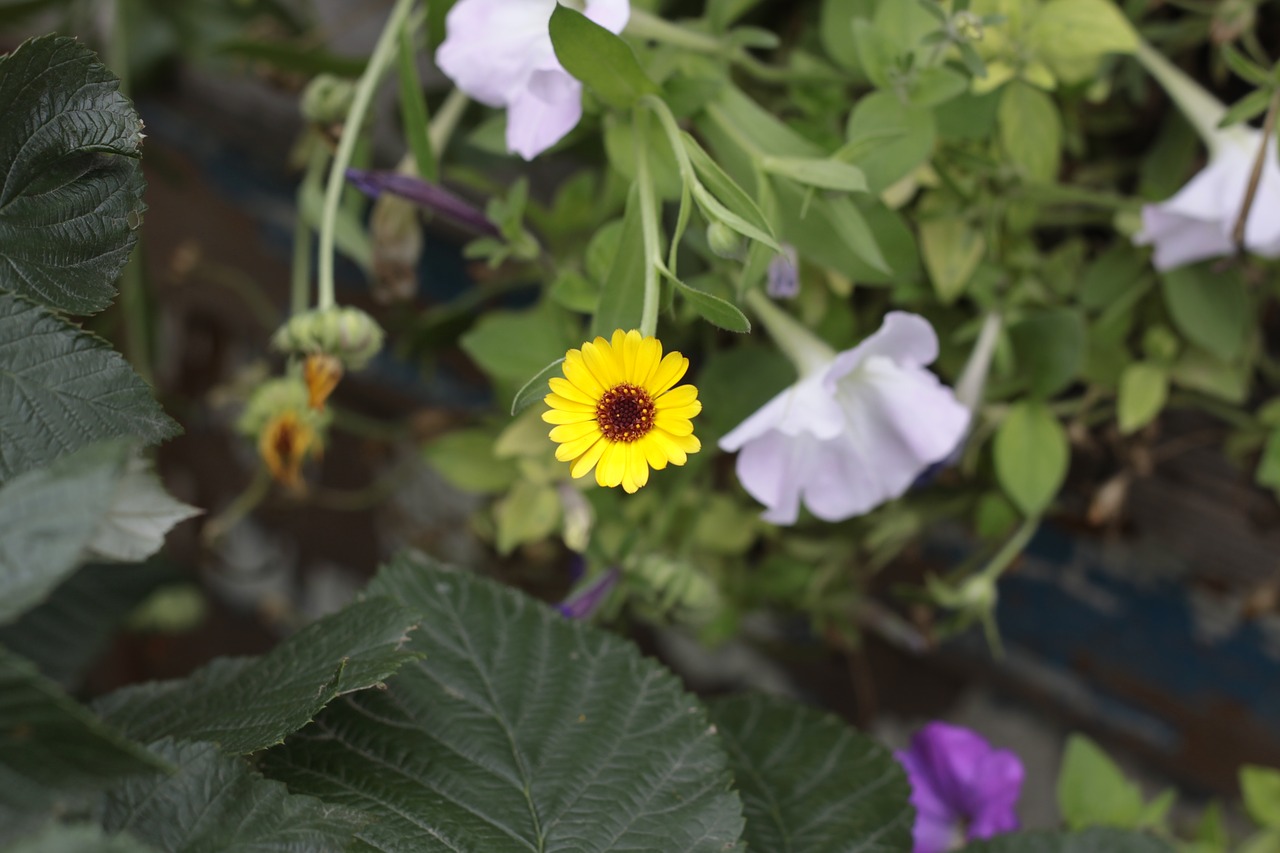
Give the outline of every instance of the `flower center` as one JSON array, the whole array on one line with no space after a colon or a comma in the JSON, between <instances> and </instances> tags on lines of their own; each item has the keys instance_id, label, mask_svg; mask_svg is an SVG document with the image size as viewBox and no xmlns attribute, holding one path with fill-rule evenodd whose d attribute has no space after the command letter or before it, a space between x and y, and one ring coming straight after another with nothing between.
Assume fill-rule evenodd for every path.
<instances>
[{"instance_id":1,"label":"flower center","mask_svg":"<svg viewBox=\"0 0 1280 853\"><path fill-rule=\"evenodd\" d=\"M596 418L602 433L609 441L629 443L640 439L653 428L656 412L655 404L647 391L639 387L625 383L613 387L605 392L596 407Z\"/></svg>"}]
</instances>

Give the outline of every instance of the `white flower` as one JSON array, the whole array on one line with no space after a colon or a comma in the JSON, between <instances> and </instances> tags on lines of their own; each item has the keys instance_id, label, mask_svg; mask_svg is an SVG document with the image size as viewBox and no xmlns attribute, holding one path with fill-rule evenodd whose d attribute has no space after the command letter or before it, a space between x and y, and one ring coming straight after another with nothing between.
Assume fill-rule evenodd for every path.
<instances>
[{"instance_id":1,"label":"white flower","mask_svg":"<svg viewBox=\"0 0 1280 853\"><path fill-rule=\"evenodd\" d=\"M763 299L752 302L766 325L789 354L808 353L801 363L804 375L719 441L721 449L739 452L736 471L745 489L768 508L762 517L777 524L795 523L802 502L820 520L837 521L859 515L903 494L928 466L947 457L963 438L970 419L969 411L925 366L937 358L938 342L931 325L919 315L891 311L877 332L852 349L817 361L812 339L797 346L794 339L808 333Z\"/></svg>"},{"instance_id":2,"label":"white flower","mask_svg":"<svg viewBox=\"0 0 1280 853\"><path fill-rule=\"evenodd\" d=\"M1136 55L1151 74L1158 80L1203 138L1209 151L1209 164L1174 196L1163 203L1145 205L1142 212L1143 228L1133 239L1138 245L1154 245L1153 263L1159 270L1166 270L1204 259L1232 254L1236 249L1233 232L1242 209L1253 166L1262 144L1262 132L1241 124L1224 130L1217 126L1226 113L1226 107L1150 46L1140 43ZM1264 257L1280 257L1280 173L1274 140L1268 145L1259 187L1248 216L1244 234L1244 247L1249 251Z\"/></svg>"},{"instance_id":3,"label":"white flower","mask_svg":"<svg viewBox=\"0 0 1280 853\"><path fill-rule=\"evenodd\" d=\"M506 147L528 161L563 138L581 120L581 84L562 68L555 54L549 34L549 20L557 4L555 0L458 0L445 19L447 36L435 56L440 69L467 95L489 106L507 109ZM629 0L584 0L583 13L594 22L614 33L620 33L630 16Z\"/></svg>"}]
</instances>

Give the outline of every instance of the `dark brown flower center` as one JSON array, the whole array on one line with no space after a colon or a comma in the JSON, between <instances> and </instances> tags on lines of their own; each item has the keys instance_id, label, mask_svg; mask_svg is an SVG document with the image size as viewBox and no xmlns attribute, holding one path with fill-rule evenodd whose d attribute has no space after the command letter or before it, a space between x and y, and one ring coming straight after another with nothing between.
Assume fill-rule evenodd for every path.
<instances>
[{"instance_id":1,"label":"dark brown flower center","mask_svg":"<svg viewBox=\"0 0 1280 853\"><path fill-rule=\"evenodd\" d=\"M620 384L608 390L602 397L596 407L596 416L601 432L610 441L631 443L641 438L653 428L656 412L655 404L646 390L630 384Z\"/></svg>"}]
</instances>

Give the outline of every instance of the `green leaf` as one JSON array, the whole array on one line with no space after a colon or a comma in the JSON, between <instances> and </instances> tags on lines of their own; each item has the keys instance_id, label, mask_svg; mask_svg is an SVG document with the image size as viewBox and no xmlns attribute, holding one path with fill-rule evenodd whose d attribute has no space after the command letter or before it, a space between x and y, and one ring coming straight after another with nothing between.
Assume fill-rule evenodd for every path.
<instances>
[{"instance_id":1,"label":"green leaf","mask_svg":"<svg viewBox=\"0 0 1280 853\"><path fill-rule=\"evenodd\" d=\"M1280 829L1280 772L1274 768L1251 765L1246 765L1241 768L1239 777L1241 789L1246 809L1251 819L1259 826L1274 829Z\"/></svg>"},{"instance_id":2,"label":"green leaf","mask_svg":"<svg viewBox=\"0 0 1280 853\"><path fill-rule=\"evenodd\" d=\"M994 457L997 479L1016 506L1028 517L1038 515L1048 508L1065 479L1069 463L1069 447L1065 431L1047 406L1040 402L1022 401L1014 404L997 431L994 442Z\"/></svg>"},{"instance_id":3,"label":"green leaf","mask_svg":"<svg viewBox=\"0 0 1280 853\"><path fill-rule=\"evenodd\" d=\"M775 348L753 344L749 340L738 346L719 349L709 355L699 370L699 397L703 403L703 411L699 418L699 435L711 430L718 436L726 434L794 381L796 377L794 366ZM712 443L704 436L703 443Z\"/></svg>"},{"instance_id":4,"label":"green leaf","mask_svg":"<svg viewBox=\"0 0 1280 853\"><path fill-rule=\"evenodd\" d=\"M1244 80L1258 87L1270 87L1272 80L1270 72L1246 57L1232 45L1227 44L1223 46L1223 57L1231 71Z\"/></svg>"},{"instance_id":5,"label":"green leaf","mask_svg":"<svg viewBox=\"0 0 1280 853\"><path fill-rule=\"evenodd\" d=\"M711 706L712 719L729 755L748 823L744 837L749 849L782 853L894 853L911 848L915 813L909 802L911 790L905 774L888 749L831 716L787 701L765 696L740 696L717 700Z\"/></svg>"},{"instance_id":6,"label":"green leaf","mask_svg":"<svg viewBox=\"0 0 1280 853\"><path fill-rule=\"evenodd\" d=\"M1268 436L1262 450L1254 476L1255 480L1258 484L1280 492L1280 430L1273 430Z\"/></svg>"},{"instance_id":7,"label":"green leaf","mask_svg":"<svg viewBox=\"0 0 1280 853\"><path fill-rule=\"evenodd\" d=\"M961 295L986 253L986 241L982 232L971 224L967 217L959 215L922 217L918 225L921 254L938 298L945 304L951 304Z\"/></svg>"},{"instance_id":8,"label":"green leaf","mask_svg":"<svg viewBox=\"0 0 1280 853\"><path fill-rule=\"evenodd\" d=\"M997 117L1001 142L1014 167L1028 180L1034 182L1053 182L1059 173L1063 132L1061 115L1054 101L1041 90L1023 81L1015 80L1006 86L1001 97Z\"/></svg>"},{"instance_id":9,"label":"green leaf","mask_svg":"<svg viewBox=\"0 0 1280 853\"><path fill-rule=\"evenodd\" d=\"M616 329L630 330L639 326L643 309L646 266L649 262L644 253L643 222L638 186L633 183L628 195L624 217L608 271L602 283L601 297L592 325L593 334L609 338Z\"/></svg>"},{"instance_id":10,"label":"green leaf","mask_svg":"<svg viewBox=\"0 0 1280 853\"><path fill-rule=\"evenodd\" d=\"M879 193L913 172L930 159L937 137L936 123L930 110L904 103L893 93L884 91L871 93L860 100L850 115L846 130L848 159L864 172L870 192Z\"/></svg>"},{"instance_id":11,"label":"green leaf","mask_svg":"<svg viewBox=\"0 0 1280 853\"><path fill-rule=\"evenodd\" d=\"M521 545L545 539L555 532L562 519L561 501L554 485L519 480L494 506L494 518L496 526L496 547L499 554L505 557Z\"/></svg>"},{"instance_id":12,"label":"green leaf","mask_svg":"<svg viewBox=\"0 0 1280 853\"><path fill-rule=\"evenodd\" d=\"M339 612L312 623L260 658L218 658L185 679L131 686L99 699L94 706L104 717L133 736L146 739L170 737L214 741L228 753L250 753L280 743L285 736L303 727L334 698L379 684L416 655L403 648L416 620L410 611L387 599L375 597L356 602Z\"/></svg>"},{"instance_id":13,"label":"green leaf","mask_svg":"<svg viewBox=\"0 0 1280 853\"><path fill-rule=\"evenodd\" d=\"M1118 391L1117 416L1121 433L1127 435L1137 431L1148 424L1160 414L1167 400L1169 387L1169 375L1166 367L1150 362L1136 362L1128 365L1121 374Z\"/></svg>"},{"instance_id":14,"label":"green leaf","mask_svg":"<svg viewBox=\"0 0 1280 853\"><path fill-rule=\"evenodd\" d=\"M164 851L329 851L336 853L348 848L358 827L367 820L360 815L302 795L291 794L283 784L263 778L242 759L220 753L213 744L185 742L164 739L150 745L150 750L176 766L176 773L131 778L115 788L106 799L102 823L109 832L124 831Z\"/></svg>"},{"instance_id":15,"label":"green leaf","mask_svg":"<svg viewBox=\"0 0 1280 853\"><path fill-rule=\"evenodd\" d=\"M478 428L452 431L434 440L423 448L424 456L429 464L454 487L466 492L478 494L496 494L509 489L518 476L518 467L512 460L498 458L494 451L496 436L493 430Z\"/></svg>"},{"instance_id":16,"label":"green leaf","mask_svg":"<svg viewBox=\"0 0 1280 853\"><path fill-rule=\"evenodd\" d=\"M1133 53L1138 47L1138 35L1123 13L1111 0L1049 0L1036 14L1028 35L1028 42L1035 55L1049 66L1058 78L1070 84L1080 83L1094 76L1099 59L1107 53Z\"/></svg>"},{"instance_id":17,"label":"green leaf","mask_svg":"<svg viewBox=\"0 0 1280 853\"><path fill-rule=\"evenodd\" d=\"M132 251L142 211L143 180L138 161L142 124L128 99L118 91L119 80L97 61L92 51L69 37L48 36L28 41L0 62L0 165L0 238L0 290L13 290L68 313L87 314L105 309L115 294L114 283Z\"/></svg>"},{"instance_id":18,"label":"green leaf","mask_svg":"<svg viewBox=\"0 0 1280 853\"><path fill-rule=\"evenodd\" d=\"M514 416L529 406L539 401L549 393L548 379L558 374L565 358L561 357L553 361L541 370L520 388L513 398L510 414Z\"/></svg>"},{"instance_id":19,"label":"green leaf","mask_svg":"<svg viewBox=\"0 0 1280 853\"><path fill-rule=\"evenodd\" d=\"M934 108L960 97L970 90L970 78L959 72L944 66L938 66L920 69L912 82L910 93L910 101L914 106L924 108ZM930 8L939 9L940 7L934 6L930 0Z\"/></svg>"},{"instance_id":20,"label":"green leaf","mask_svg":"<svg viewBox=\"0 0 1280 853\"><path fill-rule=\"evenodd\" d=\"M6 848L9 853L152 853L153 848L124 833L108 834L100 826L88 824L61 825L51 823L40 831Z\"/></svg>"},{"instance_id":21,"label":"green leaf","mask_svg":"<svg viewBox=\"0 0 1280 853\"><path fill-rule=\"evenodd\" d=\"M738 333L748 333L751 329L750 321L737 306L724 299L690 285L669 274L663 269L664 276L675 286L682 296L697 312L701 317L719 328Z\"/></svg>"},{"instance_id":22,"label":"green leaf","mask_svg":"<svg viewBox=\"0 0 1280 853\"><path fill-rule=\"evenodd\" d=\"M774 239L772 228L755 202L701 147L689 134L684 133L682 137L688 155L701 184L691 188L695 198L709 220L721 222L741 234L769 246L777 251L782 251Z\"/></svg>"},{"instance_id":23,"label":"green leaf","mask_svg":"<svg viewBox=\"0 0 1280 853\"><path fill-rule=\"evenodd\" d=\"M1144 806L1141 792L1137 785L1127 780L1117 765L1092 741L1083 735L1073 734L1068 740L1058 781L1057 794L1059 807L1067 826L1074 830L1095 826L1135 828L1140 824Z\"/></svg>"},{"instance_id":24,"label":"green leaf","mask_svg":"<svg viewBox=\"0 0 1280 853\"><path fill-rule=\"evenodd\" d=\"M402 670L385 691L367 691L329 708L313 725L263 757L264 771L296 791L365 811L379 820L361 832L360 838L375 850L432 852L468 849L493 853L539 850L662 850L713 853L733 849L743 827L740 802L731 789L727 760L698 701L684 692L678 680L621 638L565 618L515 591L468 573L453 572L404 556L382 570L369 592L392 596L421 612L422 624L411 643L428 657Z\"/></svg>"},{"instance_id":25,"label":"green leaf","mask_svg":"<svg viewBox=\"0 0 1280 853\"><path fill-rule=\"evenodd\" d=\"M607 104L616 108L629 108L643 95L658 93L658 87L646 76L630 46L622 39L575 10L563 5L557 5L550 18L550 34L557 58L565 69Z\"/></svg>"},{"instance_id":26,"label":"green leaf","mask_svg":"<svg viewBox=\"0 0 1280 853\"><path fill-rule=\"evenodd\" d=\"M178 433L180 428L162 412L145 383L107 343L28 300L0 292L0 437L0 483L98 440L114 437L131 437L151 445Z\"/></svg>"},{"instance_id":27,"label":"green leaf","mask_svg":"<svg viewBox=\"0 0 1280 853\"><path fill-rule=\"evenodd\" d=\"M870 18L875 8L875 0L822 0L818 30L818 35L828 56L842 67L855 71L860 70L860 65L857 46L854 39L853 22L855 18Z\"/></svg>"},{"instance_id":28,"label":"green leaf","mask_svg":"<svg viewBox=\"0 0 1280 853\"><path fill-rule=\"evenodd\" d=\"M399 103L406 138L414 158L418 175L427 181L438 182L438 166L428 133L428 111L415 60L413 27L406 27L400 32L397 61Z\"/></svg>"},{"instance_id":29,"label":"green leaf","mask_svg":"<svg viewBox=\"0 0 1280 853\"><path fill-rule=\"evenodd\" d=\"M1272 96L1271 92L1266 90L1256 90L1245 96L1230 107L1218 122L1218 128L1226 128L1236 124L1249 121L1261 115L1268 109Z\"/></svg>"},{"instance_id":30,"label":"green leaf","mask_svg":"<svg viewBox=\"0 0 1280 853\"><path fill-rule=\"evenodd\" d=\"M1253 370L1249 365L1226 363L1198 347L1192 347L1184 351L1171 370L1171 380L1180 386L1197 391L1239 406L1243 406L1248 397Z\"/></svg>"},{"instance_id":31,"label":"green leaf","mask_svg":"<svg viewBox=\"0 0 1280 853\"><path fill-rule=\"evenodd\" d=\"M460 343L464 351L490 376L502 382L523 385L555 358L562 358L570 347L579 344L571 336L575 325L563 308L549 301L544 301L533 308L520 311L493 311L485 313L472 329L462 336Z\"/></svg>"},{"instance_id":32,"label":"green leaf","mask_svg":"<svg viewBox=\"0 0 1280 853\"><path fill-rule=\"evenodd\" d=\"M1232 361L1242 352L1251 321L1250 300L1242 277L1237 269L1219 270L1210 264L1196 264L1164 272L1161 279L1165 304L1176 327L1185 337L1224 361Z\"/></svg>"},{"instance_id":33,"label":"green leaf","mask_svg":"<svg viewBox=\"0 0 1280 853\"><path fill-rule=\"evenodd\" d=\"M851 192L863 192L867 190L867 182L862 170L857 167L837 160L826 158L806 158L766 156L761 159L761 167L767 172L789 178L803 184L824 189Z\"/></svg>"},{"instance_id":34,"label":"green leaf","mask_svg":"<svg viewBox=\"0 0 1280 853\"><path fill-rule=\"evenodd\" d=\"M1088 328L1080 311L1069 308L1047 308L1030 314L1011 328L1010 333L1020 369L1027 379L1030 392L1040 398L1048 398L1059 392L1077 377L1083 367L1088 343Z\"/></svg>"},{"instance_id":35,"label":"green leaf","mask_svg":"<svg viewBox=\"0 0 1280 853\"><path fill-rule=\"evenodd\" d=\"M1173 853L1173 848L1161 840L1142 833L1121 831L1113 829L1091 829L1083 832L1073 833L1034 832L998 836L992 840L970 844L963 848L964 853Z\"/></svg>"},{"instance_id":36,"label":"green leaf","mask_svg":"<svg viewBox=\"0 0 1280 853\"><path fill-rule=\"evenodd\" d=\"M27 807L42 798L53 799L62 794L96 791L124 776L168 769L166 762L123 736L38 673L32 663L0 647L0 779L0 805L17 803Z\"/></svg>"},{"instance_id":37,"label":"green leaf","mask_svg":"<svg viewBox=\"0 0 1280 853\"><path fill-rule=\"evenodd\" d=\"M112 442L91 446L46 468L29 472L0 487L0 624L10 621L42 601L85 559L90 542L110 511L128 461L129 449L125 443Z\"/></svg>"}]
</instances>

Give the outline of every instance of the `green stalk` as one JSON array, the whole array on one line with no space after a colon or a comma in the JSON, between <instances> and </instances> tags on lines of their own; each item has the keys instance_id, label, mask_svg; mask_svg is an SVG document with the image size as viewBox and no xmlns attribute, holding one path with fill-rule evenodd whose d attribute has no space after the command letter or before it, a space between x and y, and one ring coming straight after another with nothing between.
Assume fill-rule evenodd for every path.
<instances>
[{"instance_id":1,"label":"green stalk","mask_svg":"<svg viewBox=\"0 0 1280 853\"><path fill-rule=\"evenodd\" d=\"M802 377L807 377L827 366L835 358L836 353L801 323L779 308L760 289L752 289L746 294L745 299L784 354L795 364Z\"/></svg>"},{"instance_id":2,"label":"green stalk","mask_svg":"<svg viewBox=\"0 0 1280 853\"><path fill-rule=\"evenodd\" d=\"M645 260L644 279L644 293L639 331L645 337L656 337L658 306L660 298L658 271L662 262L658 226L659 213L649 167L647 146L638 143L635 147L636 159L636 180L638 189ZM640 141L646 138L648 115L642 108L634 112L635 138Z\"/></svg>"},{"instance_id":3,"label":"green stalk","mask_svg":"<svg viewBox=\"0 0 1280 853\"><path fill-rule=\"evenodd\" d=\"M438 163L442 159L446 148L466 108L470 102L468 96L460 90L455 88L450 93L432 118L428 130L428 137Z\"/></svg>"},{"instance_id":4,"label":"green stalk","mask_svg":"<svg viewBox=\"0 0 1280 853\"><path fill-rule=\"evenodd\" d=\"M319 259L318 306L321 310L331 308L335 303L335 281L334 277L336 220L342 194L346 183L345 172L351 162L364 120L378 84L394 59L398 46L399 34L408 19L416 0L397 0L375 46L367 67L358 84L343 126L342 135L331 165L324 201L319 238Z\"/></svg>"},{"instance_id":5,"label":"green stalk","mask_svg":"<svg viewBox=\"0 0 1280 853\"><path fill-rule=\"evenodd\" d=\"M1203 139L1212 156L1217 154L1225 142L1247 138L1247 130L1243 128L1220 129L1218 125L1226 114L1226 107L1188 75L1144 41L1139 41L1135 56L1146 69L1166 91Z\"/></svg>"},{"instance_id":6,"label":"green stalk","mask_svg":"<svg viewBox=\"0 0 1280 853\"><path fill-rule=\"evenodd\" d=\"M639 38L652 40L702 53L718 54L724 51L725 45L717 38L685 28L633 6L623 33Z\"/></svg>"}]
</instances>

